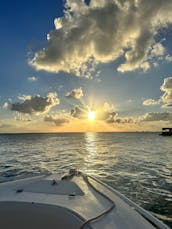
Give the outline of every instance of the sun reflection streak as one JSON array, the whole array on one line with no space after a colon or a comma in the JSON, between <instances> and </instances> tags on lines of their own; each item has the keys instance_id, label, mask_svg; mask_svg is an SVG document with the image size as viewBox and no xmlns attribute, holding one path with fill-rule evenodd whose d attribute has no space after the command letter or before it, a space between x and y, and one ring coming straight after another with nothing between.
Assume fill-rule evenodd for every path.
<instances>
[{"instance_id":1,"label":"sun reflection streak","mask_svg":"<svg viewBox=\"0 0 172 229\"><path fill-rule=\"evenodd\" d=\"M97 135L96 133L88 132L89 133L85 133L85 147L86 151L84 167L84 172L85 172L92 175L96 175L96 170L94 170L95 165L97 161L98 147L96 143L96 138L97 140L96 135Z\"/></svg>"},{"instance_id":2,"label":"sun reflection streak","mask_svg":"<svg viewBox=\"0 0 172 229\"><path fill-rule=\"evenodd\" d=\"M86 173L102 179L107 178L107 176L111 176L111 171L110 173L109 167L110 165L113 169L115 164L118 163L118 154L116 154L113 148L113 155L111 152L112 147L114 147L114 143L111 143L111 140L109 145L108 146L105 138L105 144L99 133L92 132L88 132L84 134L85 141L84 150L85 148L84 161L82 168L82 171Z\"/></svg>"},{"instance_id":3,"label":"sun reflection streak","mask_svg":"<svg viewBox=\"0 0 172 229\"><path fill-rule=\"evenodd\" d=\"M96 140L96 133L93 133L89 132L91 133L85 133L86 147L87 152L90 154L95 154L97 153Z\"/></svg>"}]
</instances>

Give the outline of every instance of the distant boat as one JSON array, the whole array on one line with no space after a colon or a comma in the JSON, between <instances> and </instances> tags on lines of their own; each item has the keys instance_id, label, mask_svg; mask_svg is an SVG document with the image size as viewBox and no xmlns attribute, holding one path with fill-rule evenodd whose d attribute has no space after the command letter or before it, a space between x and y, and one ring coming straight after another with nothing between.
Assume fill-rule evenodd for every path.
<instances>
[{"instance_id":1,"label":"distant boat","mask_svg":"<svg viewBox=\"0 0 172 229\"><path fill-rule=\"evenodd\" d=\"M169 227L164 224L159 220L127 198L123 195L95 178L87 175L72 168L69 173L61 178L59 175L42 176L33 178L10 182L0 184L0 228L5 229L32 229L46 229L50 228L71 229L122 229L126 228L139 229L168 229Z\"/></svg>"},{"instance_id":2,"label":"distant boat","mask_svg":"<svg viewBox=\"0 0 172 229\"><path fill-rule=\"evenodd\" d=\"M172 136L172 128L162 128L162 132L161 135L164 136Z\"/></svg>"}]
</instances>

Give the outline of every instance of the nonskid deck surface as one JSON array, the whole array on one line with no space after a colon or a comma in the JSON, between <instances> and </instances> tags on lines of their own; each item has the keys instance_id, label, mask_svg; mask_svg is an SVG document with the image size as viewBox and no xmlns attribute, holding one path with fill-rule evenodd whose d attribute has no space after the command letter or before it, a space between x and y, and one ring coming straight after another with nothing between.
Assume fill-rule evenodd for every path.
<instances>
[{"instance_id":1,"label":"nonskid deck surface","mask_svg":"<svg viewBox=\"0 0 172 229\"><path fill-rule=\"evenodd\" d=\"M34 228L34 219L42 219L43 227L39 226L36 228L54 228L47 225L46 222L58 224L55 228L85 228L108 229L121 229L125 228L130 229L145 229L161 228L169 228L140 208L135 205L124 197L114 190L93 178L85 175L82 173L75 173L64 176L62 180L56 175L52 175L48 177L41 177L6 183L0 185L0 223L5 222L2 218L9 214L12 222L16 219L19 219L13 224L17 223L22 215L22 223L28 222L32 221L32 226L27 228ZM13 212L15 212L15 207L17 210L16 217L13 217ZM35 224L42 223L37 220ZM10 227L1 227L1 223L0 228L12 228ZM138 209L142 214L142 215L138 213ZM63 216L61 222L59 219ZM69 222L71 227L67 226ZM63 227L59 225L65 225ZM159 225L156 228L155 225ZM15 227L19 229L21 227Z\"/></svg>"}]
</instances>

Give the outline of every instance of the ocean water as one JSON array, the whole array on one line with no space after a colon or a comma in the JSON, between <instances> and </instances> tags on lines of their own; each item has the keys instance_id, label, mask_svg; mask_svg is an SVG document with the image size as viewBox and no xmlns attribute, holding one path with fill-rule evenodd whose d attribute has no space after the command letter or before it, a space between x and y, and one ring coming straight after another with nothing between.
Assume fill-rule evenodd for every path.
<instances>
[{"instance_id":1,"label":"ocean water","mask_svg":"<svg viewBox=\"0 0 172 229\"><path fill-rule=\"evenodd\" d=\"M47 174L57 172L63 174L67 172L71 168L75 168L94 176L113 187L128 197L163 221L172 228L172 137L165 137L161 136L157 133L60 133L56 134L0 134L0 182L5 182L11 180L20 179L34 175Z\"/></svg>"}]
</instances>

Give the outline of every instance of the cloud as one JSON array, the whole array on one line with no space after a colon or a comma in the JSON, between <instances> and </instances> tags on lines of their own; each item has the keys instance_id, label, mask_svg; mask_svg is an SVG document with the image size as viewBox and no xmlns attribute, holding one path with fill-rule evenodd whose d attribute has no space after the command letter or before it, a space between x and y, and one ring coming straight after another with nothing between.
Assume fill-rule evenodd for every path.
<instances>
[{"instance_id":1,"label":"cloud","mask_svg":"<svg viewBox=\"0 0 172 229\"><path fill-rule=\"evenodd\" d=\"M114 116L113 120L112 120L106 123L126 124L140 124L144 122L151 122L162 121L166 121L171 122L172 120L172 113L168 112L150 112L140 116L122 117L117 114Z\"/></svg>"},{"instance_id":2,"label":"cloud","mask_svg":"<svg viewBox=\"0 0 172 229\"><path fill-rule=\"evenodd\" d=\"M27 100L31 100L32 98L32 96L30 95L19 95L18 98L19 99L23 101Z\"/></svg>"},{"instance_id":3,"label":"cloud","mask_svg":"<svg viewBox=\"0 0 172 229\"><path fill-rule=\"evenodd\" d=\"M27 81L34 82L38 80L38 78L37 77L34 76L26 78L29 80Z\"/></svg>"},{"instance_id":4,"label":"cloud","mask_svg":"<svg viewBox=\"0 0 172 229\"><path fill-rule=\"evenodd\" d=\"M65 97L70 98L80 99L80 98L84 96L82 88L77 88L79 89L74 89L70 92L68 92L65 96Z\"/></svg>"},{"instance_id":5,"label":"cloud","mask_svg":"<svg viewBox=\"0 0 172 229\"><path fill-rule=\"evenodd\" d=\"M96 108L92 107L91 109L89 106L75 106L71 111L71 116L75 118L82 119L88 119L88 115L89 111L94 111L95 113L95 120L97 120L104 121L109 123L112 122L112 121L117 114L114 110L114 106L106 102L105 102L102 107Z\"/></svg>"},{"instance_id":6,"label":"cloud","mask_svg":"<svg viewBox=\"0 0 172 229\"><path fill-rule=\"evenodd\" d=\"M165 54L166 50L161 43L158 43L154 45L151 52L152 56L156 56L154 57L159 56L163 56Z\"/></svg>"},{"instance_id":7,"label":"cloud","mask_svg":"<svg viewBox=\"0 0 172 229\"><path fill-rule=\"evenodd\" d=\"M124 62L118 66L118 71L122 72L131 71L138 69L148 70L151 66L152 56L154 56L154 63L156 57L159 57L165 53L165 49L161 43L157 40L158 34L163 28L167 28L172 22L171 12L172 12L172 0L129 0L91 0L89 5L84 2L84 0L67 0L65 5L64 16L60 18L56 18L54 22L56 29L48 33L47 40L47 46L41 50L35 53L33 58L28 62L38 70L45 70L51 72L58 72L63 71L69 73L73 73L79 76L88 73L88 65L90 64L94 72L96 63L106 63L117 60L120 57L124 57Z\"/></svg>"},{"instance_id":8,"label":"cloud","mask_svg":"<svg viewBox=\"0 0 172 229\"><path fill-rule=\"evenodd\" d=\"M71 116L75 118L83 119L87 119L89 110L88 107L84 106L75 106L71 111Z\"/></svg>"},{"instance_id":9,"label":"cloud","mask_svg":"<svg viewBox=\"0 0 172 229\"><path fill-rule=\"evenodd\" d=\"M165 58L168 63L171 62L172 62L172 56L168 54L168 56L167 54Z\"/></svg>"},{"instance_id":10,"label":"cloud","mask_svg":"<svg viewBox=\"0 0 172 229\"><path fill-rule=\"evenodd\" d=\"M172 121L172 113L168 112L163 112L161 113L147 113L142 117L140 118L142 122L143 121Z\"/></svg>"},{"instance_id":11,"label":"cloud","mask_svg":"<svg viewBox=\"0 0 172 229\"><path fill-rule=\"evenodd\" d=\"M120 124L124 123L122 124L129 123L127 124L131 123L135 123L135 122L134 118L128 117L120 117L118 113L114 111L114 106L107 103L107 102L105 103L104 104L103 109L104 113L103 111L102 114L104 117L104 119L103 119L105 122L110 124L115 123Z\"/></svg>"},{"instance_id":12,"label":"cloud","mask_svg":"<svg viewBox=\"0 0 172 229\"><path fill-rule=\"evenodd\" d=\"M167 103L172 102L172 91L168 90L163 94L163 96L161 98L164 103Z\"/></svg>"},{"instance_id":13,"label":"cloud","mask_svg":"<svg viewBox=\"0 0 172 229\"><path fill-rule=\"evenodd\" d=\"M44 121L47 122L52 122L57 126L62 126L62 125L70 122L69 117L65 117L57 115L47 115L44 117Z\"/></svg>"},{"instance_id":14,"label":"cloud","mask_svg":"<svg viewBox=\"0 0 172 229\"><path fill-rule=\"evenodd\" d=\"M167 104L163 104L162 107L163 108L172 108L172 103L165 103Z\"/></svg>"},{"instance_id":15,"label":"cloud","mask_svg":"<svg viewBox=\"0 0 172 229\"><path fill-rule=\"evenodd\" d=\"M114 105L107 102L105 102L102 107L98 108L96 111L96 119L100 120L104 120L105 122L109 123L113 122L114 118L117 114L115 111Z\"/></svg>"},{"instance_id":16,"label":"cloud","mask_svg":"<svg viewBox=\"0 0 172 229\"><path fill-rule=\"evenodd\" d=\"M161 90L164 91L169 91L167 90L172 91L172 77L168 77L166 78L165 78L163 83L161 87Z\"/></svg>"},{"instance_id":17,"label":"cloud","mask_svg":"<svg viewBox=\"0 0 172 229\"><path fill-rule=\"evenodd\" d=\"M117 114L113 117L114 118L108 121L107 119L106 122L112 124L110 123L119 124L140 124L144 122L149 122L162 121L166 121L171 122L172 120L172 113L168 112L150 112L140 116L122 117L119 115Z\"/></svg>"},{"instance_id":18,"label":"cloud","mask_svg":"<svg viewBox=\"0 0 172 229\"><path fill-rule=\"evenodd\" d=\"M165 78L163 83L161 87L160 88L164 93L161 97L162 102L164 103L163 107L169 108L172 107L172 77L168 77L166 78Z\"/></svg>"},{"instance_id":19,"label":"cloud","mask_svg":"<svg viewBox=\"0 0 172 229\"><path fill-rule=\"evenodd\" d=\"M96 116L98 120L103 120L108 123L110 123L114 122L114 118L116 117L117 113L112 111L113 112L107 112L109 111L100 112L100 111L96 113Z\"/></svg>"},{"instance_id":20,"label":"cloud","mask_svg":"<svg viewBox=\"0 0 172 229\"><path fill-rule=\"evenodd\" d=\"M143 100L143 105L147 106L156 105L160 104L161 100L148 99L144 101Z\"/></svg>"},{"instance_id":21,"label":"cloud","mask_svg":"<svg viewBox=\"0 0 172 229\"><path fill-rule=\"evenodd\" d=\"M10 105L9 102L4 102L3 106L1 107L4 109L8 109Z\"/></svg>"},{"instance_id":22,"label":"cloud","mask_svg":"<svg viewBox=\"0 0 172 229\"><path fill-rule=\"evenodd\" d=\"M118 117L118 115L116 115L114 119L110 122L108 120L108 123L113 123L124 124L128 124L135 123L138 121L133 118L129 117Z\"/></svg>"},{"instance_id":23,"label":"cloud","mask_svg":"<svg viewBox=\"0 0 172 229\"><path fill-rule=\"evenodd\" d=\"M160 87L160 90L164 92L164 94L157 100L152 99L148 99L144 101L143 100L143 105L148 106L162 104L162 108L172 108L172 77L166 77L168 78L164 78L164 82L163 83Z\"/></svg>"},{"instance_id":24,"label":"cloud","mask_svg":"<svg viewBox=\"0 0 172 229\"><path fill-rule=\"evenodd\" d=\"M16 111L20 113L28 114L32 114L39 115L45 113L49 111L51 107L55 106L55 105L59 104L60 100L57 98L57 94L52 92L51 92L45 97L41 97L40 95L32 96L24 96L18 97L22 100L24 100L21 103L17 102L18 103L13 103L10 105L10 109L13 111Z\"/></svg>"}]
</instances>

